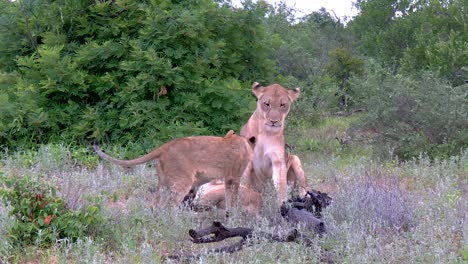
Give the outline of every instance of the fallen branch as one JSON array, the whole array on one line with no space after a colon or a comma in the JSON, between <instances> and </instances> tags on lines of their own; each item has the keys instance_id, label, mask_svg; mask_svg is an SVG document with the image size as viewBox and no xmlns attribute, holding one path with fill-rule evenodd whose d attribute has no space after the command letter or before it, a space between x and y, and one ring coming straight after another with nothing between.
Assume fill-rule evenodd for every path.
<instances>
[{"instance_id":1,"label":"fallen branch","mask_svg":"<svg viewBox=\"0 0 468 264\"><path fill-rule=\"evenodd\" d=\"M219 222L215 221L211 226L202 229L198 231L192 230L194 229L189 230L189 234L192 239L192 242L197 244L217 242L234 237L241 237L241 240L235 243L211 249L202 253L178 255L170 255L165 258L170 259L179 260L197 258L203 255L213 253L232 253L240 250L245 246L251 246L255 244L253 238L265 239L271 242L289 242L304 243L304 245L308 246L312 245L313 238L302 234L294 228L285 235L280 235L263 232L254 232L254 229L242 227L230 228L226 227Z\"/></svg>"},{"instance_id":2,"label":"fallen branch","mask_svg":"<svg viewBox=\"0 0 468 264\"><path fill-rule=\"evenodd\" d=\"M204 255L212 253L232 253L240 250L244 247L255 245L254 238L264 239L271 242L291 242L302 243L307 246L311 246L315 238L301 233L296 229L293 229L285 235L272 234L264 232L254 232L254 229L245 227L238 227L230 228L226 227L219 222L215 221L211 226L197 230L189 229L189 235L193 243L197 244L218 242L229 238L238 237L242 238L238 242L210 249L201 253L174 255L165 256L168 259L180 260L198 258ZM280 208L281 215L290 222L302 224L308 229L320 235L327 231L324 222L320 220L322 209L331 204L332 200L327 194L319 191L311 190L303 197L295 197L291 199ZM194 194L193 192L187 195L184 200L184 204L192 206Z\"/></svg>"}]
</instances>

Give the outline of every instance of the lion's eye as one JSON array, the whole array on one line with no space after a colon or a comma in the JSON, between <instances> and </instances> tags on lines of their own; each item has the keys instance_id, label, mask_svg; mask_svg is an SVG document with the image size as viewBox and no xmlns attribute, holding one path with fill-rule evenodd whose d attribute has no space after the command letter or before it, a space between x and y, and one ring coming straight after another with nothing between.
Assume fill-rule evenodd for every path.
<instances>
[{"instance_id":1,"label":"lion's eye","mask_svg":"<svg viewBox=\"0 0 468 264\"><path fill-rule=\"evenodd\" d=\"M285 108L286 106L286 105L282 103L283 104L280 104L281 109L282 108Z\"/></svg>"},{"instance_id":2,"label":"lion's eye","mask_svg":"<svg viewBox=\"0 0 468 264\"><path fill-rule=\"evenodd\" d=\"M270 107L270 103L266 102L263 104L268 107Z\"/></svg>"}]
</instances>

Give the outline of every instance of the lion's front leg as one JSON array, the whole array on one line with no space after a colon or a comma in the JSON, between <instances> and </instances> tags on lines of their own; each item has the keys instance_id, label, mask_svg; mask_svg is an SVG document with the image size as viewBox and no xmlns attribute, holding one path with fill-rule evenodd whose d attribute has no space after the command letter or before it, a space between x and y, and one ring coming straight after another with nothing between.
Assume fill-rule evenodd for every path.
<instances>
[{"instance_id":1,"label":"lion's front leg","mask_svg":"<svg viewBox=\"0 0 468 264\"><path fill-rule=\"evenodd\" d=\"M287 175L287 181L292 183L294 187L298 190L300 196L302 197L306 195L307 191L307 181L300 159L295 155L289 155L288 157L287 166L288 170Z\"/></svg>"},{"instance_id":2,"label":"lion's front leg","mask_svg":"<svg viewBox=\"0 0 468 264\"><path fill-rule=\"evenodd\" d=\"M277 192L277 202L278 206L280 206L286 201L287 195L287 169L285 161L283 156L275 154L274 154L269 158L271 159L272 169L272 177L274 186Z\"/></svg>"}]
</instances>

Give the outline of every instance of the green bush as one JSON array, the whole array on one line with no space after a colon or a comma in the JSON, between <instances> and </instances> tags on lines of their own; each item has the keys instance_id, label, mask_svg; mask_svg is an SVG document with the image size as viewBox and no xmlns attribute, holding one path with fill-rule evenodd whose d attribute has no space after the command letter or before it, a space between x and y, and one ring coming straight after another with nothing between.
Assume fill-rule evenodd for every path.
<instances>
[{"instance_id":1,"label":"green bush","mask_svg":"<svg viewBox=\"0 0 468 264\"><path fill-rule=\"evenodd\" d=\"M0 30L0 50L7 48L15 59L14 64L0 69L0 111L0 144L15 148L19 146L27 148L46 143L71 142L82 145L95 138L121 143L134 142L152 146L176 137L205 134L225 134L227 130L239 128L250 114L249 103L250 86L253 81L270 82L275 65L270 58L269 39L262 21L265 11L259 4L247 3L245 9L238 9L209 0L194 1L155 1L145 2L123 1L99 1L90 3L76 0L64 4L41 0L29 2L0 2L0 10L5 12L0 18L0 26L14 30L16 44L12 46L9 31ZM0 67L7 62L0 55ZM161 93L162 87L166 88L167 94ZM1 19L11 16L14 20Z\"/></svg>"},{"instance_id":2,"label":"green bush","mask_svg":"<svg viewBox=\"0 0 468 264\"><path fill-rule=\"evenodd\" d=\"M69 210L65 204L62 198L57 197L55 188L30 177L26 176L19 178L0 175L0 184L5 186L0 192L0 197L5 205L10 207L9 215L13 216L14 222L9 226L8 233L8 240L14 248L19 249L25 246L32 245L40 247L48 246L60 239L68 239L72 241L88 236L98 235L100 231L103 220L100 214L100 207L96 205L85 206L79 210Z\"/></svg>"},{"instance_id":3,"label":"green bush","mask_svg":"<svg viewBox=\"0 0 468 264\"><path fill-rule=\"evenodd\" d=\"M360 82L353 82L357 89L369 91L367 99L367 112L352 130L367 130L376 132L375 142L382 153L391 152L403 160L418 156L423 153L433 157L446 157L459 154L462 149L467 147L468 135L468 127L466 122L468 118L467 105L467 85L458 86L454 87L430 74L426 74L418 79L408 77L388 75L377 72L370 75L367 80Z\"/></svg>"}]
</instances>

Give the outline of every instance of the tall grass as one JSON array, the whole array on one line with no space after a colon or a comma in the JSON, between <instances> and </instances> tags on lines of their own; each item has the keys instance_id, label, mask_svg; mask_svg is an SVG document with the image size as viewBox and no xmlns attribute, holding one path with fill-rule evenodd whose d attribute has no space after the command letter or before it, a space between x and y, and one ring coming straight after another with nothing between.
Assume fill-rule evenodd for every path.
<instances>
[{"instance_id":1,"label":"tall grass","mask_svg":"<svg viewBox=\"0 0 468 264\"><path fill-rule=\"evenodd\" d=\"M314 151L292 151L300 155L311 187L328 192L334 199L333 205L324 211L324 219L329 231L310 248L295 243L273 243L261 240L253 246L231 255L207 255L195 261L201 263L316 263L322 261L333 261L337 263L460 263L468 260L468 168L467 153L445 160L430 160L423 157L403 163L375 160L364 151L351 144L348 149L337 148ZM7 241L8 228L12 220L8 214L8 205L0 204L0 262L77 263L158 263L165 254L201 252L216 245L194 245L189 241L188 230L208 226L214 219L224 222L223 213L207 212L195 213L186 209L152 205L151 200L158 178L151 163L129 170L95 159L92 151L74 149L61 145L47 145L34 152L17 152L4 154L1 161L0 173L17 177L27 175L55 185L70 207L79 208L91 200L101 202L101 213L108 224L107 235L100 237L86 237L75 242L64 240L58 241L50 248L38 248L34 246L23 249L12 249ZM242 214L234 214L229 226L246 226L268 232L286 232L291 226L275 216L273 201L268 199L266 214L258 220ZM318 131L300 131L312 139L332 140L336 135L329 131L344 131L348 120L330 120Z\"/></svg>"}]
</instances>

